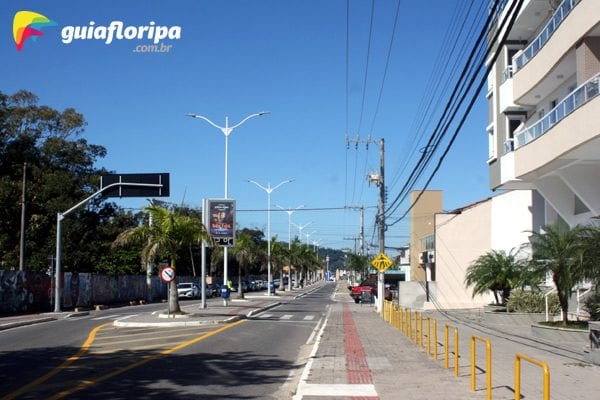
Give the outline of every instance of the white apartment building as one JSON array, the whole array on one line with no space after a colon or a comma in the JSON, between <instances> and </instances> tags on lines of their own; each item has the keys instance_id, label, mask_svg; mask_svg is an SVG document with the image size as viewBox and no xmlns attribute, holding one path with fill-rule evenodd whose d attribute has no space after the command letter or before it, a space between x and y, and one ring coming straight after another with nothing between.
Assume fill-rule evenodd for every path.
<instances>
[{"instance_id":1,"label":"white apartment building","mask_svg":"<svg viewBox=\"0 0 600 400\"><path fill-rule=\"evenodd\" d=\"M514 25L488 78L489 121L488 125L490 185L492 189L531 189L538 193L533 200L533 226L552 223L560 218L570 226L588 223L600 213L600 0L525 0ZM507 10L511 3L518 0L508 0L503 12Z\"/></svg>"}]
</instances>

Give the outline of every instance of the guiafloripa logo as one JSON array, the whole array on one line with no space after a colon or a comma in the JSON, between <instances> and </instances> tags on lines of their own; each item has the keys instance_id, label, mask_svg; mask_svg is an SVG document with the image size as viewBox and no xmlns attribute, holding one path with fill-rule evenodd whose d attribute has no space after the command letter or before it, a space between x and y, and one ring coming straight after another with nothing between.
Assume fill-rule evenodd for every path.
<instances>
[{"instance_id":1,"label":"guiafloripa logo","mask_svg":"<svg viewBox=\"0 0 600 400\"><path fill-rule=\"evenodd\" d=\"M43 35L41 29L50 26L56 26L57 24L43 15L32 11L19 11L14 15L13 26L13 35L18 51L21 51L25 40L31 37L35 41L39 37Z\"/></svg>"}]
</instances>

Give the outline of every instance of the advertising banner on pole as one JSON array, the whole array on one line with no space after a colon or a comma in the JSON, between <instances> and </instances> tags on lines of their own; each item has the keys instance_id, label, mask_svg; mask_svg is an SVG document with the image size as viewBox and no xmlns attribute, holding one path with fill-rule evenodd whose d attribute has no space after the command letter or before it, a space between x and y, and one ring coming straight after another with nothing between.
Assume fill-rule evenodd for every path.
<instances>
[{"instance_id":1,"label":"advertising banner on pole","mask_svg":"<svg viewBox=\"0 0 600 400\"><path fill-rule=\"evenodd\" d=\"M207 225L210 235L218 246L227 247L234 246L235 234L235 200L227 199L208 199L206 208L208 221L207 220Z\"/></svg>"}]
</instances>

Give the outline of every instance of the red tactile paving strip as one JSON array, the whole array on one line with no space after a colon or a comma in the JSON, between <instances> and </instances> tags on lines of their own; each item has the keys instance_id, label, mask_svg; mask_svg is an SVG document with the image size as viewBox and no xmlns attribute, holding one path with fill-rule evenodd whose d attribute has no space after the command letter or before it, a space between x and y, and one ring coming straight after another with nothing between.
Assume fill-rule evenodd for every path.
<instances>
[{"instance_id":1,"label":"red tactile paving strip","mask_svg":"<svg viewBox=\"0 0 600 400\"><path fill-rule=\"evenodd\" d=\"M366 355L356 328L349 306L345 304L343 310L343 315L344 337L346 360L347 382L350 384L373 384L372 375L367 362ZM380 397L352 397L351 400L378 400Z\"/></svg>"}]
</instances>

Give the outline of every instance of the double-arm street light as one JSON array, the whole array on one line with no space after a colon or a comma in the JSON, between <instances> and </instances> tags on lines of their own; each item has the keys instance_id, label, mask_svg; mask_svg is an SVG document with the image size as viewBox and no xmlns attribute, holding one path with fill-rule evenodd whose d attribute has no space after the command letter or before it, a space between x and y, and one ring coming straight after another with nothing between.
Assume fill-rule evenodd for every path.
<instances>
[{"instance_id":1,"label":"double-arm street light","mask_svg":"<svg viewBox=\"0 0 600 400\"><path fill-rule=\"evenodd\" d=\"M229 126L228 117L225 117L225 126L223 127L216 124L206 117L204 116L190 113L186 114L187 116L203 120L207 122L214 127L220 130L225 135L225 157L224 180L224 198L228 200L228 138L233 130L252 118L268 114L269 112L264 111L249 115L233 126ZM224 246L224 273L223 284L227 286L228 276L228 247ZM204 275L201 279L205 279Z\"/></svg>"},{"instance_id":2,"label":"double-arm street light","mask_svg":"<svg viewBox=\"0 0 600 400\"><path fill-rule=\"evenodd\" d=\"M270 296L271 294L271 286L272 282L271 271L271 244L270 223L271 193L276 189L284 184L292 182L295 179L288 179L280 183L272 188L269 182L266 188L253 180L249 180L247 181L254 184L266 192L268 201L267 204L267 227L268 251L267 256L268 278L267 280L268 284L267 295Z\"/></svg>"},{"instance_id":3,"label":"double-arm street light","mask_svg":"<svg viewBox=\"0 0 600 400\"><path fill-rule=\"evenodd\" d=\"M290 260L289 264L288 285L288 289L290 292L292 287L291 282L292 282L291 271L292 264L291 259L292 258L291 253L291 215L297 210L304 207L304 205L301 205L295 208L284 208L278 205L275 206L284 211L288 214L288 249Z\"/></svg>"}]
</instances>

